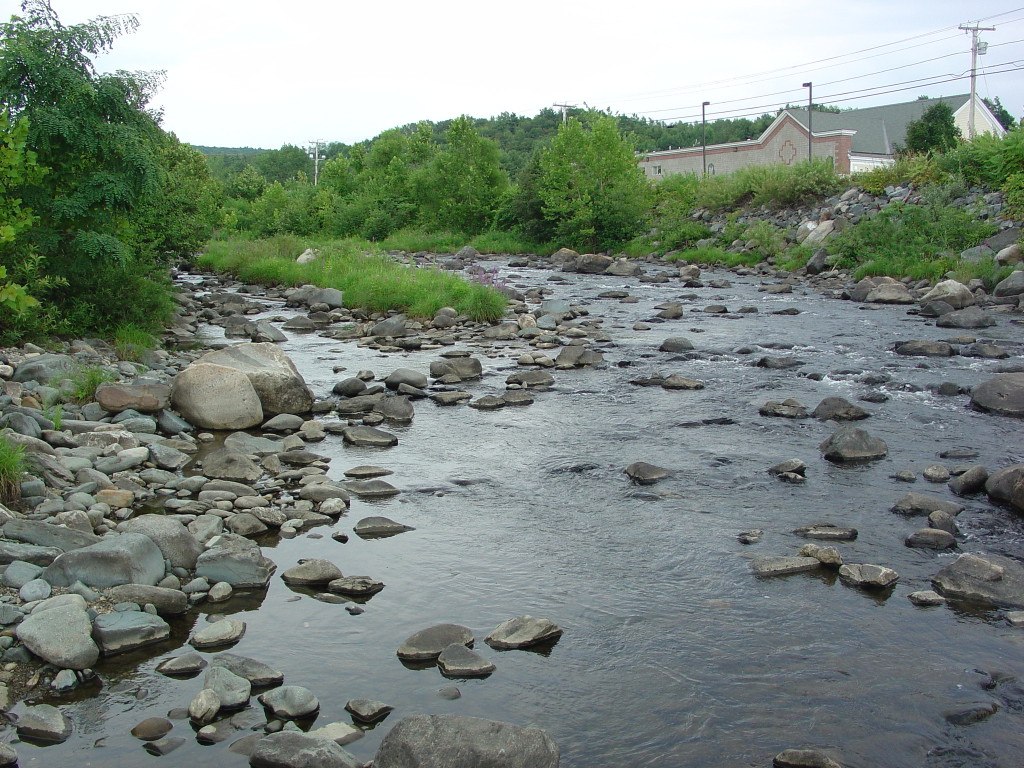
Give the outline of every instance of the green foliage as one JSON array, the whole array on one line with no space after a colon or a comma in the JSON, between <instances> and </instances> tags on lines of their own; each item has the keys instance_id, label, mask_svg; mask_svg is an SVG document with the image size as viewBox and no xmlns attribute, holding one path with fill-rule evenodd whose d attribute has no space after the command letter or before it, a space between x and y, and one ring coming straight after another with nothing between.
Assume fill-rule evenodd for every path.
<instances>
[{"instance_id":1,"label":"green foliage","mask_svg":"<svg viewBox=\"0 0 1024 768\"><path fill-rule=\"evenodd\" d=\"M1003 191L1005 195L1005 207L1003 213L1006 217L1017 221L1024 220L1024 172L1013 174L1008 178L1003 186Z\"/></svg>"},{"instance_id":2,"label":"green foliage","mask_svg":"<svg viewBox=\"0 0 1024 768\"><path fill-rule=\"evenodd\" d=\"M1004 129L1009 130L1017 127L1016 121L1010 113L1002 104L998 96L991 100L987 97L983 97L983 101L988 107Z\"/></svg>"},{"instance_id":3,"label":"green foliage","mask_svg":"<svg viewBox=\"0 0 1024 768\"><path fill-rule=\"evenodd\" d=\"M259 153L252 158L252 164L256 171L260 173L266 181L283 183L313 176L313 162L304 149L293 145L284 145L278 150L272 150Z\"/></svg>"},{"instance_id":4,"label":"green foliage","mask_svg":"<svg viewBox=\"0 0 1024 768\"><path fill-rule=\"evenodd\" d=\"M776 260L776 265L779 269L790 272L795 272L805 266L813 255L813 249L803 244L799 244L791 247Z\"/></svg>"},{"instance_id":5,"label":"green foliage","mask_svg":"<svg viewBox=\"0 0 1024 768\"><path fill-rule=\"evenodd\" d=\"M778 208L803 204L811 200L832 194L840 188L843 182L835 172L831 158L799 162L793 165L746 166L731 174L718 176L709 176L701 179L696 191L696 206L715 210L721 210L740 207L747 204Z\"/></svg>"},{"instance_id":6,"label":"green foliage","mask_svg":"<svg viewBox=\"0 0 1024 768\"><path fill-rule=\"evenodd\" d=\"M966 210L939 205L892 203L873 218L865 220L840 232L829 244L830 251L840 256L837 267L853 269L855 279L870 275L885 275L937 280L955 266L961 251L977 245L997 230L991 222L977 220Z\"/></svg>"},{"instance_id":7,"label":"green foliage","mask_svg":"<svg viewBox=\"0 0 1024 768\"><path fill-rule=\"evenodd\" d=\"M785 240L782 232L767 220L761 219L749 226L744 234L744 239L765 259L779 255L785 247Z\"/></svg>"},{"instance_id":8,"label":"green foliage","mask_svg":"<svg viewBox=\"0 0 1024 768\"><path fill-rule=\"evenodd\" d=\"M116 380L115 374L106 368L95 366L80 366L71 372L67 379L67 384L62 386L76 403L86 403L95 399L95 392L101 384Z\"/></svg>"},{"instance_id":9,"label":"green foliage","mask_svg":"<svg viewBox=\"0 0 1024 768\"><path fill-rule=\"evenodd\" d=\"M262 195L267 185L265 177L252 165L247 164L241 171L234 175L227 187L227 193L234 197L252 202Z\"/></svg>"},{"instance_id":10,"label":"green foliage","mask_svg":"<svg viewBox=\"0 0 1024 768\"><path fill-rule=\"evenodd\" d=\"M539 195L545 219L552 223L555 237L565 244L579 248L605 248L631 239L643 229L653 192L636 162L630 141L620 134L612 117L598 117L588 129L574 117L562 125L551 145L540 157Z\"/></svg>"},{"instance_id":11,"label":"green foliage","mask_svg":"<svg viewBox=\"0 0 1024 768\"><path fill-rule=\"evenodd\" d=\"M953 112L950 106L941 101L928 108L920 119L908 123L906 131L906 150L915 153L944 152L955 148L962 137L960 130L955 124Z\"/></svg>"},{"instance_id":12,"label":"green foliage","mask_svg":"<svg viewBox=\"0 0 1024 768\"><path fill-rule=\"evenodd\" d=\"M445 135L446 145L433 159L422 175L418 191L421 202L420 218L430 226L472 234L480 233L489 225L508 182L507 176L500 166L499 149L495 143L480 137L469 118L464 116L452 122Z\"/></svg>"},{"instance_id":13,"label":"green foliage","mask_svg":"<svg viewBox=\"0 0 1024 768\"><path fill-rule=\"evenodd\" d=\"M114 345L121 359L136 362L141 361L144 355L157 347L157 339L145 329L132 323L125 323L116 327L113 334Z\"/></svg>"},{"instance_id":14,"label":"green foliage","mask_svg":"<svg viewBox=\"0 0 1024 768\"><path fill-rule=\"evenodd\" d=\"M671 261L681 261L687 263L722 266L729 268L740 266L753 266L760 262L761 258L758 254L749 252L731 253L716 247L692 249L674 253L667 257Z\"/></svg>"},{"instance_id":15,"label":"green foliage","mask_svg":"<svg viewBox=\"0 0 1024 768\"><path fill-rule=\"evenodd\" d=\"M54 403L47 406L44 412L45 416L51 421L53 421L54 429L58 431L62 430L64 418L64 411L62 403Z\"/></svg>"},{"instance_id":16,"label":"green foliage","mask_svg":"<svg viewBox=\"0 0 1024 768\"><path fill-rule=\"evenodd\" d=\"M291 285L310 284L338 288L344 292L346 306L367 308L372 311L402 310L416 316L428 317L444 306L450 306L480 321L494 320L502 316L507 298L490 287L471 284L457 276L437 269L411 267L383 256L367 253L364 245L351 241L329 241L315 244L322 256L311 264L299 264L294 261L296 254L305 249L301 241L276 238L271 240L249 240L213 241L199 261L202 266L224 272L229 272L248 282Z\"/></svg>"},{"instance_id":17,"label":"green foliage","mask_svg":"<svg viewBox=\"0 0 1024 768\"><path fill-rule=\"evenodd\" d=\"M20 497L20 482L25 468L24 447L19 444L15 444L0 434L0 502L9 505L17 501Z\"/></svg>"},{"instance_id":18,"label":"green foliage","mask_svg":"<svg viewBox=\"0 0 1024 768\"><path fill-rule=\"evenodd\" d=\"M953 279L966 284L975 279L980 279L988 291L992 291L996 285L1011 274L1015 270L1013 265L1001 265L995 262L994 257L988 256L975 261L961 261L954 266L950 273Z\"/></svg>"},{"instance_id":19,"label":"green foliage","mask_svg":"<svg viewBox=\"0 0 1024 768\"><path fill-rule=\"evenodd\" d=\"M939 182L947 175L940 166L937 157L931 154L900 153L892 165L877 168L853 175L853 182L871 194L882 195L886 187L907 183L922 184Z\"/></svg>"}]
</instances>

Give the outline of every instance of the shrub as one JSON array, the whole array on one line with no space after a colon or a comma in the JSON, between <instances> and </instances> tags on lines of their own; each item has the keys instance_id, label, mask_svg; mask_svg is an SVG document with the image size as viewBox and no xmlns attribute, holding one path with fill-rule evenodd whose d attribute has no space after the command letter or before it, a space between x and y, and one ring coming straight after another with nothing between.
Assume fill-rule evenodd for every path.
<instances>
[{"instance_id":1,"label":"shrub","mask_svg":"<svg viewBox=\"0 0 1024 768\"><path fill-rule=\"evenodd\" d=\"M18 444L13 443L4 437L0 435L0 502L7 504L13 504L20 496L20 485L22 474L25 468L24 447Z\"/></svg>"},{"instance_id":2,"label":"shrub","mask_svg":"<svg viewBox=\"0 0 1024 768\"><path fill-rule=\"evenodd\" d=\"M1002 189L1005 194L1005 206L1003 214L1007 217L1018 221L1024 219L1024 171L1010 175L1004 184Z\"/></svg>"},{"instance_id":3,"label":"shrub","mask_svg":"<svg viewBox=\"0 0 1024 768\"><path fill-rule=\"evenodd\" d=\"M747 228L744 237L747 242L752 242L763 258L775 257L781 253L786 245L781 231L767 220L761 219Z\"/></svg>"},{"instance_id":4,"label":"shrub","mask_svg":"<svg viewBox=\"0 0 1024 768\"><path fill-rule=\"evenodd\" d=\"M935 156L928 154L915 154L909 153L900 155L892 165L854 174L852 181L866 191L875 195L882 195L886 187L909 183L919 184L940 182L947 176Z\"/></svg>"},{"instance_id":5,"label":"shrub","mask_svg":"<svg viewBox=\"0 0 1024 768\"><path fill-rule=\"evenodd\" d=\"M121 359L135 362L139 362L144 354L156 348L158 342L154 336L134 323L126 323L118 326L114 332L114 345Z\"/></svg>"},{"instance_id":6,"label":"shrub","mask_svg":"<svg viewBox=\"0 0 1024 768\"><path fill-rule=\"evenodd\" d=\"M72 372L67 378L67 392L75 402L84 403L92 401L95 397L95 392L101 384L116 380L116 375L108 369L97 366L81 366Z\"/></svg>"}]
</instances>

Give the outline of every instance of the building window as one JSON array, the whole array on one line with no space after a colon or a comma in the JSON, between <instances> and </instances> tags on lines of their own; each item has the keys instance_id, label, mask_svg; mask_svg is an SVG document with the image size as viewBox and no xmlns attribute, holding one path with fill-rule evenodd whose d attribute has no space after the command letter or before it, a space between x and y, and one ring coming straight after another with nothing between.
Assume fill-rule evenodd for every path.
<instances>
[{"instance_id":1,"label":"building window","mask_svg":"<svg viewBox=\"0 0 1024 768\"><path fill-rule=\"evenodd\" d=\"M654 174L659 176L662 175L662 168L659 164L659 166L654 166Z\"/></svg>"},{"instance_id":2,"label":"building window","mask_svg":"<svg viewBox=\"0 0 1024 768\"><path fill-rule=\"evenodd\" d=\"M713 163L709 163L707 166L707 171L708 175L714 175L715 173L715 167Z\"/></svg>"}]
</instances>

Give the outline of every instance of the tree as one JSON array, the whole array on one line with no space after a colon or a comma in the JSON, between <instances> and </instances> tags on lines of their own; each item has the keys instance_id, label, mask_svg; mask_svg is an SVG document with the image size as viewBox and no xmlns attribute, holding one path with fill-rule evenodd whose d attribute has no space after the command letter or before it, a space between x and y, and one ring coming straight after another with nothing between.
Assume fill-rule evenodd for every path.
<instances>
[{"instance_id":1,"label":"tree","mask_svg":"<svg viewBox=\"0 0 1024 768\"><path fill-rule=\"evenodd\" d=\"M955 125L953 112L950 106L944 102L939 101L925 111L920 119L908 123L906 133L906 150L914 152L944 152L956 147L962 136L959 128Z\"/></svg>"},{"instance_id":2,"label":"tree","mask_svg":"<svg viewBox=\"0 0 1024 768\"><path fill-rule=\"evenodd\" d=\"M157 263L134 250L132 239L140 234L132 224L133 214L163 183L159 154L163 135L155 114L145 110L148 99L162 79L162 73L133 73L97 74L90 58L108 50L118 36L137 28L135 16L98 17L86 23L64 27L46 0L26 0L22 5L23 15L0 25L0 101L10 117L28 119L27 146L47 172L39 179L22 183L15 192L37 217L19 243L43 260L46 274L64 276L69 285L48 298L60 302L67 328L103 330L128 321L151 326L169 313L173 306Z\"/></svg>"},{"instance_id":3,"label":"tree","mask_svg":"<svg viewBox=\"0 0 1024 768\"><path fill-rule=\"evenodd\" d=\"M462 116L452 122L445 135L447 147L439 152L421 176L418 192L422 197L422 220L440 229L470 234L480 233L489 225L508 182L507 176L500 166L500 154L497 144L490 140L482 138L468 117Z\"/></svg>"},{"instance_id":4,"label":"tree","mask_svg":"<svg viewBox=\"0 0 1024 768\"><path fill-rule=\"evenodd\" d=\"M21 233L30 228L34 220L31 211L24 207L20 198L14 196L15 191L31 180L38 180L43 171L35 164L33 155L26 150L27 120L21 117L13 127L6 114L0 112L0 253L12 247ZM38 305L38 300L28 294L23 285L8 279L7 268L0 262L0 330L7 316L19 316Z\"/></svg>"},{"instance_id":5,"label":"tree","mask_svg":"<svg viewBox=\"0 0 1024 768\"><path fill-rule=\"evenodd\" d=\"M561 125L550 147L540 155L541 174L538 185L545 218L552 222L556 236L577 247L607 248L630 239L642 231L652 194L651 187L638 167L631 142L620 135L613 118L603 115L596 118L589 129L574 117Z\"/></svg>"},{"instance_id":6,"label":"tree","mask_svg":"<svg viewBox=\"0 0 1024 768\"><path fill-rule=\"evenodd\" d=\"M986 97L982 99L1005 130L1010 130L1016 127L1016 121L1007 109L1002 104L998 96L991 100Z\"/></svg>"},{"instance_id":7,"label":"tree","mask_svg":"<svg viewBox=\"0 0 1024 768\"><path fill-rule=\"evenodd\" d=\"M271 150L256 155L252 160L252 164L263 176L269 182L277 181L283 183L295 180L301 173L311 177L313 169L313 162L304 149L293 145L284 145L278 150Z\"/></svg>"}]
</instances>

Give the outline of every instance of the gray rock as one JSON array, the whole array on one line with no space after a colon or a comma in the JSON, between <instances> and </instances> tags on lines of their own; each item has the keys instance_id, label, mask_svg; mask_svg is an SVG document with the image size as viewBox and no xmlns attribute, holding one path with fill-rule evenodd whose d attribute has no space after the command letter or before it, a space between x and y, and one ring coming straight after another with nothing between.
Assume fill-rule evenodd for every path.
<instances>
[{"instance_id":1,"label":"gray rock","mask_svg":"<svg viewBox=\"0 0 1024 768\"><path fill-rule=\"evenodd\" d=\"M228 449L221 449L207 454L203 460L203 473L208 477L239 482L250 483L259 479L263 473L262 469L245 455Z\"/></svg>"},{"instance_id":2,"label":"gray rock","mask_svg":"<svg viewBox=\"0 0 1024 768\"><path fill-rule=\"evenodd\" d=\"M299 564L283 572L281 578L287 583L303 585L321 585L343 577L341 570L333 563L325 559L317 558L302 559Z\"/></svg>"},{"instance_id":3,"label":"gray rock","mask_svg":"<svg viewBox=\"0 0 1024 768\"><path fill-rule=\"evenodd\" d=\"M541 730L483 719L441 714L437 715L418 715L404 719L395 725L383 740L374 758L374 768L557 768L559 761L558 748L548 734Z\"/></svg>"},{"instance_id":4,"label":"gray rock","mask_svg":"<svg viewBox=\"0 0 1024 768\"><path fill-rule=\"evenodd\" d=\"M830 523L817 523L806 526L802 526L794 529L793 533L802 537L822 540L845 541L850 541L855 540L858 536L858 532L856 528L836 526Z\"/></svg>"},{"instance_id":5,"label":"gray rock","mask_svg":"<svg viewBox=\"0 0 1024 768\"><path fill-rule=\"evenodd\" d=\"M843 421L864 419L870 416L869 412L841 397L826 397L816 406L812 413L814 418L825 421L830 420Z\"/></svg>"},{"instance_id":6,"label":"gray rock","mask_svg":"<svg viewBox=\"0 0 1024 768\"><path fill-rule=\"evenodd\" d=\"M955 548L957 544L954 536L948 531L932 528L925 528L917 531L909 535L905 540L905 545L912 548L923 548L940 550Z\"/></svg>"},{"instance_id":7,"label":"gray rock","mask_svg":"<svg viewBox=\"0 0 1024 768\"><path fill-rule=\"evenodd\" d=\"M188 642L196 648L203 649L224 646L237 642L245 633L247 624L237 619L225 618L210 624L194 633Z\"/></svg>"},{"instance_id":8,"label":"gray rock","mask_svg":"<svg viewBox=\"0 0 1024 768\"><path fill-rule=\"evenodd\" d=\"M495 665L474 651L459 643L454 643L443 650L438 659L438 666L442 674L447 677L463 678L482 677L488 676L496 669Z\"/></svg>"},{"instance_id":9,"label":"gray rock","mask_svg":"<svg viewBox=\"0 0 1024 768\"><path fill-rule=\"evenodd\" d=\"M207 666L207 661L200 655L192 653L165 660L156 666L156 671L162 674L170 676L185 676L192 675L199 672ZM213 658L218 659L219 655Z\"/></svg>"},{"instance_id":10,"label":"gray rock","mask_svg":"<svg viewBox=\"0 0 1024 768\"><path fill-rule=\"evenodd\" d=\"M870 564L845 564L839 568L840 579L847 583L857 586L867 588L885 589L893 585L899 578L897 572L886 567Z\"/></svg>"},{"instance_id":11,"label":"gray rock","mask_svg":"<svg viewBox=\"0 0 1024 768\"><path fill-rule=\"evenodd\" d=\"M210 364L223 366L242 372L249 380L259 399L264 414L274 415L283 413L300 414L309 412L313 403L313 396L294 364L283 351L272 343L243 343L229 346L206 354L197 360L195 365Z\"/></svg>"},{"instance_id":12,"label":"gray rock","mask_svg":"<svg viewBox=\"0 0 1024 768\"><path fill-rule=\"evenodd\" d=\"M37 381L42 384L47 384L65 378L78 368L79 364L73 357L67 355L46 353L27 358L17 366L11 380L17 382Z\"/></svg>"},{"instance_id":13,"label":"gray rock","mask_svg":"<svg viewBox=\"0 0 1024 768\"><path fill-rule=\"evenodd\" d=\"M233 452L248 455L264 456L282 452L284 448L281 440L253 435L245 432L234 432L224 440L224 448Z\"/></svg>"},{"instance_id":14,"label":"gray rock","mask_svg":"<svg viewBox=\"0 0 1024 768\"><path fill-rule=\"evenodd\" d=\"M454 643L469 647L473 645L474 638L471 630L461 625L449 624L441 624L420 631L407 638L400 646L397 653L400 659L410 661L431 660L435 659L449 646Z\"/></svg>"},{"instance_id":15,"label":"gray rock","mask_svg":"<svg viewBox=\"0 0 1024 768\"><path fill-rule=\"evenodd\" d=\"M756 558L750 562L751 569L755 575L765 577L785 575L813 570L820 568L822 564L817 558L800 556L792 557L783 556L779 557L766 556Z\"/></svg>"},{"instance_id":16,"label":"gray rock","mask_svg":"<svg viewBox=\"0 0 1024 768\"><path fill-rule=\"evenodd\" d=\"M842 426L829 438L820 444L819 449L823 454L826 460L836 463L862 462L884 458L887 454L888 450L886 443L882 440L874 437L862 429L850 426Z\"/></svg>"},{"instance_id":17,"label":"gray rock","mask_svg":"<svg viewBox=\"0 0 1024 768\"><path fill-rule=\"evenodd\" d=\"M93 622L93 636L103 655L112 655L129 651L170 638L170 627L163 619L149 613L140 611L128 611L98 615Z\"/></svg>"},{"instance_id":18,"label":"gray rock","mask_svg":"<svg viewBox=\"0 0 1024 768\"><path fill-rule=\"evenodd\" d=\"M155 741L163 737L172 730L173 724L167 718L159 717L152 717L144 720L139 723L131 729L131 735L143 741Z\"/></svg>"},{"instance_id":19,"label":"gray rock","mask_svg":"<svg viewBox=\"0 0 1024 768\"><path fill-rule=\"evenodd\" d=\"M950 305L955 311L975 304L975 296L967 286L955 280L945 280L938 283L919 300L922 304L932 301L943 301Z\"/></svg>"},{"instance_id":20,"label":"gray rock","mask_svg":"<svg viewBox=\"0 0 1024 768\"><path fill-rule=\"evenodd\" d=\"M561 636L564 631L550 620L535 618L529 615L525 615L507 620L499 625L485 638L485 642L492 647L498 649L505 649L524 648L553 640Z\"/></svg>"},{"instance_id":21,"label":"gray rock","mask_svg":"<svg viewBox=\"0 0 1024 768\"><path fill-rule=\"evenodd\" d=\"M83 548L99 542L101 538L93 534L36 520L20 519L15 519L7 522L3 527L3 534L5 538L42 547L54 547L63 551Z\"/></svg>"},{"instance_id":22,"label":"gray rock","mask_svg":"<svg viewBox=\"0 0 1024 768\"><path fill-rule=\"evenodd\" d=\"M190 424L203 429L246 429L260 424L264 419L264 412L257 392L244 372L227 366L204 363L194 364L175 376L172 388L172 401L175 407Z\"/></svg>"},{"instance_id":23,"label":"gray rock","mask_svg":"<svg viewBox=\"0 0 1024 768\"><path fill-rule=\"evenodd\" d=\"M399 314L386 319L374 325L370 330L368 335L372 336L393 337L401 337L407 335L406 326L406 316Z\"/></svg>"},{"instance_id":24,"label":"gray rock","mask_svg":"<svg viewBox=\"0 0 1024 768\"><path fill-rule=\"evenodd\" d=\"M931 590L921 590L909 594L908 598L914 605L924 607L941 605L947 603L946 599L937 593Z\"/></svg>"},{"instance_id":25,"label":"gray rock","mask_svg":"<svg viewBox=\"0 0 1024 768\"><path fill-rule=\"evenodd\" d=\"M842 765L825 754L817 750L805 749L787 749L773 757L773 768L843 768Z\"/></svg>"},{"instance_id":26,"label":"gray rock","mask_svg":"<svg viewBox=\"0 0 1024 768\"><path fill-rule=\"evenodd\" d=\"M365 538L372 537L384 537L407 531L415 530L413 527L399 523L388 518L379 516L373 516L359 520L354 527L354 532L361 537Z\"/></svg>"},{"instance_id":27,"label":"gray rock","mask_svg":"<svg viewBox=\"0 0 1024 768\"><path fill-rule=\"evenodd\" d=\"M211 666L220 666L247 680L255 687L264 687L281 684L284 679L284 675L281 671L274 669L263 663L251 658L221 651L211 657Z\"/></svg>"},{"instance_id":28,"label":"gray rock","mask_svg":"<svg viewBox=\"0 0 1024 768\"><path fill-rule=\"evenodd\" d=\"M1024 512L1024 464L1018 464L1001 469L990 476L985 483L985 490L991 500L997 503L1009 505Z\"/></svg>"},{"instance_id":29,"label":"gray rock","mask_svg":"<svg viewBox=\"0 0 1024 768\"><path fill-rule=\"evenodd\" d=\"M389 421L400 423L408 423L412 421L414 417L414 408L407 396L403 395L382 398L373 406L373 412L379 414Z\"/></svg>"},{"instance_id":30,"label":"gray rock","mask_svg":"<svg viewBox=\"0 0 1024 768\"><path fill-rule=\"evenodd\" d=\"M976 329L990 327L996 325L996 319L975 305L965 308L944 314L936 320L936 326L945 328Z\"/></svg>"},{"instance_id":31,"label":"gray rock","mask_svg":"<svg viewBox=\"0 0 1024 768\"><path fill-rule=\"evenodd\" d=\"M895 503L891 510L899 514L912 515L925 515L938 511L944 512L954 517L964 510L964 505L929 494L917 493L908 493Z\"/></svg>"},{"instance_id":32,"label":"gray rock","mask_svg":"<svg viewBox=\"0 0 1024 768\"><path fill-rule=\"evenodd\" d=\"M141 584L154 585L164 577L164 559L157 545L147 536L137 533L124 533L90 546L63 553L44 569L41 577L54 586L69 586L78 580L92 587L108 587L124 584Z\"/></svg>"},{"instance_id":33,"label":"gray rock","mask_svg":"<svg viewBox=\"0 0 1024 768\"><path fill-rule=\"evenodd\" d=\"M400 490L386 481L378 479L365 480L349 481L344 484L344 488L353 494L362 498L384 498L400 494Z\"/></svg>"},{"instance_id":34,"label":"gray rock","mask_svg":"<svg viewBox=\"0 0 1024 768\"><path fill-rule=\"evenodd\" d=\"M1024 271L1016 270L997 284L993 291L993 296L1000 297L1018 296L1024 293Z\"/></svg>"},{"instance_id":35,"label":"gray rock","mask_svg":"<svg viewBox=\"0 0 1024 768\"><path fill-rule=\"evenodd\" d=\"M48 566L63 552L59 549L54 547L44 547L18 543L4 540L0 540L0 564L11 563L15 561L21 561L40 566Z\"/></svg>"},{"instance_id":36,"label":"gray rock","mask_svg":"<svg viewBox=\"0 0 1024 768\"><path fill-rule=\"evenodd\" d=\"M761 416L799 419L808 418L809 415L805 406L794 399L789 398L784 401L768 401L758 409Z\"/></svg>"},{"instance_id":37,"label":"gray rock","mask_svg":"<svg viewBox=\"0 0 1024 768\"><path fill-rule=\"evenodd\" d=\"M188 709L188 713L191 720L201 725L211 722L215 718L219 712L221 707L219 696L213 689L203 688L193 698L189 704Z\"/></svg>"},{"instance_id":38,"label":"gray rock","mask_svg":"<svg viewBox=\"0 0 1024 768\"><path fill-rule=\"evenodd\" d=\"M800 549L798 553L800 557L812 557L819 561L822 565L834 568L838 568L843 564L843 560L837 548L833 546L823 546L813 543L807 543Z\"/></svg>"},{"instance_id":39,"label":"gray rock","mask_svg":"<svg viewBox=\"0 0 1024 768\"><path fill-rule=\"evenodd\" d=\"M365 576L351 576L335 579L328 583L327 590L332 593L360 597L368 597L381 591L386 587L384 583Z\"/></svg>"},{"instance_id":40,"label":"gray rock","mask_svg":"<svg viewBox=\"0 0 1024 768\"><path fill-rule=\"evenodd\" d=\"M92 636L92 624L86 609L85 601L79 597L77 602L70 602L41 610L36 610L18 625L16 631L18 639L33 653L56 667L79 670L93 667L98 659L100 651Z\"/></svg>"},{"instance_id":41,"label":"gray rock","mask_svg":"<svg viewBox=\"0 0 1024 768\"><path fill-rule=\"evenodd\" d=\"M402 383L420 390L427 387L429 382L427 376L417 371L405 368L399 368L390 373L385 380L385 385L390 389L397 390Z\"/></svg>"},{"instance_id":42,"label":"gray rock","mask_svg":"<svg viewBox=\"0 0 1024 768\"><path fill-rule=\"evenodd\" d=\"M455 376L461 381L478 379L482 376L483 368L480 360L472 357L457 357L455 358L444 358L437 361L431 362L429 372L431 378L438 379L448 376Z\"/></svg>"},{"instance_id":43,"label":"gray rock","mask_svg":"<svg viewBox=\"0 0 1024 768\"><path fill-rule=\"evenodd\" d=\"M344 428L342 432L343 440L347 443L358 446L389 447L398 444L398 438L393 434L366 425L357 425Z\"/></svg>"},{"instance_id":44,"label":"gray rock","mask_svg":"<svg viewBox=\"0 0 1024 768\"><path fill-rule=\"evenodd\" d=\"M281 731L266 736L257 741L249 757L249 765L253 768L361 768L364 764L332 740L294 731Z\"/></svg>"},{"instance_id":45,"label":"gray rock","mask_svg":"<svg viewBox=\"0 0 1024 768\"><path fill-rule=\"evenodd\" d=\"M659 348L659 351L670 353L678 353L693 350L694 346L690 340L684 337L669 337L663 341Z\"/></svg>"},{"instance_id":46,"label":"gray rock","mask_svg":"<svg viewBox=\"0 0 1024 768\"><path fill-rule=\"evenodd\" d=\"M196 566L196 576L205 578L212 584L224 581L234 588L261 588L267 584L276 566L272 561L263 555L258 545L242 537L233 536L229 539L226 533L220 537L219 545L206 551L198 558Z\"/></svg>"},{"instance_id":47,"label":"gray rock","mask_svg":"<svg viewBox=\"0 0 1024 768\"><path fill-rule=\"evenodd\" d=\"M517 371L506 378L506 384L517 385L529 389L546 389L554 385L554 377L545 371L537 370Z\"/></svg>"},{"instance_id":48,"label":"gray rock","mask_svg":"<svg viewBox=\"0 0 1024 768\"><path fill-rule=\"evenodd\" d=\"M181 590L156 586L133 584L127 584L112 587L107 594L114 603L126 602L135 603L139 605L154 605L159 615L177 615L185 613L189 607L186 594Z\"/></svg>"},{"instance_id":49,"label":"gray rock","mask_svg":"<svg viewBox=\"0 0 1024 768\"><path fill-rule=\"evenodd\" d=\"M964 554L952 563L943 567L932 579L933 588L945 597L967 600L990 606L1015 609L1024 608L1024 566L1012 559L995 555Z\"/></svg>"},{"instance_id":50,"label":"gray rock","mask_svg":"<svg viewBox=\"0 0 1024 768\"><path fill-rule=\"evenodd\" d=\"M966 496L982 492L989 477L989 473L985 467L981 465L974 465L965 471L949 480L948 485L949 489L955 494L959 496Z\"/></svg>"},{"instance_id":51,"label":"gray rock","mask_svg":"<svg viewBox=\"0 0 1024 768\"><path fill-rule=\"evenodd\" d=\"M894 350L897 354L905 356L948 357L953 355L954 351L951 345L943 341L910 340L912 341L899 342L894 345Z\"/></svg>"},{"instance_id":52,"label":"gray rock","mask_svg":"<svg viewBox=\"0 0 1024 768\"><path fill-rule=\"evenodd\" d=\"M642 485L652 484L672 476L672 471L661 467L644 462L634 462L626 467L624 471L630 478L635 483Z\"/></svg>"},{"instance_id":53,"label":"gray rock","mask_svg":"<svg viewBox=\"0 0 1024 768\"><path fill-rule=\"evenodd\" d=\"M46 599L51 595L52 589L49 583L42 579L37 578L28 582L19 589L19 598L25 603L29 603Z\"/></svg>"},{"instance_id":54,"label":"gray rock","mask_svg":"<svg viewBox=\"0 0 1024 768\"><path fill-rule=\"evenodd\" d=\"M1024 418L1024 373L1004 373L987 380L972 390L971 403L974 408L999 415Z\"/></svg>"},{"instance_id":55,"label":"gray rock","mask_svg":"<svg viewBox=\"0 0 1024 768\"><path fill-rule=\"evenodd\" d=\"M48 742L63 742L71 735L72 729L71 723L65 718L58 708L48 704L40 704L28 707L19 717L16 728L19 737Z\"/></svg>"},{"instance_id":56,"label":"gray rock","mask_svg":"<svg viewBox=\"0 0 1024 768\"><path fill-rule=\"evenodd\" d=\"M307 688L294 685L283 685L266 692L258 697L259 701L279 719L292 720L307 717L318 711L320 707L320 703L316 696Z\"/></svg>"},{"instance_id":57,"label":"gray rock","mask_svg":"<svg viewBox=\"0 0 1024 768\"><path fill-rule=\"evenodd\" d=\"M202 544L180 521L166 515L144 514L133 518L120 526L119 530L146 535L155 542L165 559L169 561L172 567L181 567L187 570L194 570L199 555L205 550Z\"/></svg>"},{"instance_id":58,"label":"gray rock","mask_svg":"<svg viewBox=\"0 0 1024 768\"><path fill-rule=\"evenodd\" d=\"M298 430L304 422L302 417L294 414L286 413L282 413L271 418L262 425L263 430L278 432L286 432Z\"/></svg>"},{"instance_id":59,"label":"gray rock","mask_svg":"<svg viewBox=\"0 0 1024 768\"><path fill-rule=\"evenodd\" d=\"M236 674L223 666L215 666L211 665L205 674L203 688L215 691L220 702L220 709L240 709L248 704L251 694L251 685L250 681Z\"/></svg>"},{"instance_id":60,"label":"gray rock","mask_svg":"<svg viewBox=\"0 0 1024 768\"><path fill-rule=\"evenodd\" d=\"M30 581L37 578L43 569L42 566L37 565L23 561L13 561L8 566L0 577L0 582L5 586L19 589L25 584Z\"/></svg>"},{"instance_id":61,"label":"gray rock","mask_svg":"<svg viewBox=\"0 0 1024 768\"><path fill-rule=\"evenodd\" d=\"M372 724L382 721L394 708L394 707L378 701L363 699L354 699L348 701L345 705L345 709L351 714L354 720L361 723Z\"/></svg>"}]
</instances>

